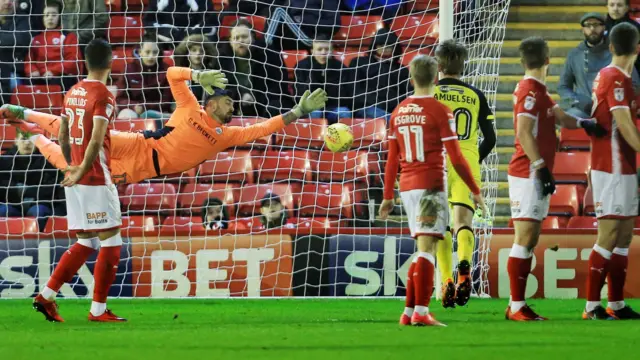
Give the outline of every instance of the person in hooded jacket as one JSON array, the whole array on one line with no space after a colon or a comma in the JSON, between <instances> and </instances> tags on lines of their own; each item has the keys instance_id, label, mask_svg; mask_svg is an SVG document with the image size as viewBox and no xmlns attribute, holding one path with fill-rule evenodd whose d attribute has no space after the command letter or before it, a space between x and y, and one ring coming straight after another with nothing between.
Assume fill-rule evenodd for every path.
<instances>
[{"instance_id":1,"label":"person in hooded jacket","mask_svg":"<svg viewBox=\"0 0 640 360\"><path fill-rule=\"evenodd\" d=\"M630 4L629 0L607 0L607 11L608 11L605 22L606 34L608 34L614 26L620 23L629 23L636 27L640 33L640 23L630 17ZM636 61L634 66L637 71L640 71L640 56Z\"/></svg>"}]
</instances>

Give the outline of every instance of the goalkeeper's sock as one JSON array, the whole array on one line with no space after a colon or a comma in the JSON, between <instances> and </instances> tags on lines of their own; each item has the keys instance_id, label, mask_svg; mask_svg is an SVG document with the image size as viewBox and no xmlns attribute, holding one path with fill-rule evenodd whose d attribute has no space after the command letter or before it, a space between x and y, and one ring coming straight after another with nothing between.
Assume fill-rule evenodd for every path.
<instances>
[{"instance_id":1,"label":"goalkeeper's sock","mask_svg":"<svg viewBox=\"0 0 640 360\"><path fill-rule=\"evenodd\" d=\"M462 226L457 230L456 234L456 238L458 246L457 250L458 258L459 262L466 260L469 264L473 264L472 263L473 252L475 247L475 237L473 231L470 227L466 226Z\"/></svg>"},{"instance_id":2,"label":"goalkeeper's sock","mask_svg":"<svg viewBox=\"0 0 640 360\"><path fill-rule=\"evenodd\" d=\"M612 253L596 244L591 253L588 262L589 270L587 274L587 304L586 311L592 311L595 307L600 306L601 297L600 293L607 275L611 257L612 257Z\"/></svg>"},{"instance_id":3,"label":"goalkeeper's sock","mask_svg":"<svg viewBox=\"0 0 640 360\"><path fill-rule=\"evenodd\" d=\"M607 283L608 285L608 295L609 307L615 310L619 310L619 304L622 303L622 307L624 307L624 291L623 291L626 280L628 261L628 248L616 248L613 249L609 265L608 279Z\"/></svg>"},{"instance_id":4,"label":"goalkeeper's sock","mask_svg":"<svg viewBox=\"0 0 640 360\"><path fill-rule=\"evenodd\" d=\"M80 239L65 252L55 268L53 273L48 281L46 286L41 293L44 298L49 300L54 298L62 285L67 282L71 281L73 277L88 258L96 249L95 244L97 244L98 238L83 239Z\"/></svg>"},{"instance_id":5,"label":"goalkeeper's sock","mask_svg":"<svg viewBox=\"0 0 640 360\"><path fill-rule=\"evenodd\" d=\"M122 242L121 235L118 234L102 242L101 247L95 267L94 274L94 282L95 284L93 298L93 302L98 304L92 304L92 308L91 313L95 316L100 316L106 309L106 302L109 289L116 277L120 256L121 246Z\"/></svg>"},{"instance_id":6,"label":"goalkeeper's sock","mask_svg":"<svg viewBox=\"0 0 640 360\"><path fill-rule=\"evenodd\" d=\"M440 274L441 280L444 284L448 279L453 279L452 259L453 247L453 241L451 232L449 228L448 228L444 235L443 240L439 241L437 247L437 255L438 269Z\"/></svg>"},{"instance_id":7,"label":"goalkeeper's sock","mask_svg":"<svg viewBox=\"0 0 640 360\"><path fill-rule=\"evenodd\" d=\"M414 275L415 297L415 305L414 309L419 315L423 315L427 313L433 290L435 257L431 254L426 252L420 252L418 255L418 260L416 264L416 271Z\"/></svg>"},{"instance_id":8,"label":"goalkeeper's sock","mask_svg":"<svg viewBox=\"0 0 640 360\"><path fill-rule=\"evenodd\" d=\"M405 305L405 314L410 317L412 315L415 304L415 294L414 275L418 258L419 257L414 257L414 258L409 268L407 276L406 290Z\"/></svg>"},{"instance_id":9,"label":"goalkeeper's sock","mask_svg":"<svg viewBox=\"0 0 640 360\"><path fill-rule=\"evenodd\" d=\"M531 269L532 257L532 251L523 246L517 244L513 244L508 260L507 267L510 281L511 307L511 312L514 313L520 310L526 304L525 299L526 283Z\"/></svg>"}]
</instances>

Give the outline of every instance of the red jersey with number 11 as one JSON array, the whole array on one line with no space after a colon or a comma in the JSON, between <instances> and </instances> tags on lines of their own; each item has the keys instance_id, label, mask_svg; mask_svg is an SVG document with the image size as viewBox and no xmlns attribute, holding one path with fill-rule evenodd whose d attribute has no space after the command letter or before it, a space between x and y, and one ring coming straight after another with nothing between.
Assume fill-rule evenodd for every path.
<instances>
[{"instance_id":1,"label":"red jersey with number 11","mask_svg":"<svg viewBox=\"0 0 640 360\"><path fill-rule=\"evenodd\" d=\"M108 185L112 184L111 180L110 159L110 131L115 114L115 100L113 95L102 82L95 80L83 80L71 88L65 96L62 111L62 116L66 117L68 121L71 150L71 166L78 166L82 163L92 135L94 118L109 123L103 145L90 170L79 180L77 184L95 186Z\"/></svg>"},{"instance_id":2,"label":"red jersey with number 11","mask_svg":"<svg viewBox=\"0 0 640 360\"><path fill-rule=\"evenodd\" d=\"M445 187L445 175L444 171L445 153L443 142L457 139L457 135L452 129L455 125L452 112L447 106L439 102L432 96L410 96L398 105L391 115L388 138L397 140L400 158L400 191L407 191L417 189L424 189L444 191Z\"/></svg>"}]
</instances>

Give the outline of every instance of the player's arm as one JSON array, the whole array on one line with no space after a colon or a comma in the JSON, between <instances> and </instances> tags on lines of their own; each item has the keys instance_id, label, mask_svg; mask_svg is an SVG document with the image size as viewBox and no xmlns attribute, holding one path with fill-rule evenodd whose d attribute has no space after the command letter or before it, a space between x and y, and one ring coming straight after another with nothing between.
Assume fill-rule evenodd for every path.
<instances>
[{"instance_id":1,"label":"player's arm","mask_svg":"<svg viewBox=\"0 0 640 360\"><path fill-rule=\"evenodd\" d=\"M90 170L104 144L104 139L107 131L108 123L108 119L100 116L94 116L93 121L93 130L85 152L83 160L79 167L81 171L81 177Z\"/></svg>"},{"instance_id":2,"label":"player's arm","mask_svg":"<svg viewBox=\"0 0 640 360\"><path fill-rule=\"evenodd\" d=\"M59 131L58 136L59 143L64 157L67 163L67 164L71 164L71 149L69 137L69 124L67 115L62 115L61 118Z\"/></svg>"},{"instance_id":3,"label":"player's arm","mask_svg":"<svg viewBox=\"0 0 640 360\"><path fill-rule=\"evenodd\" d=\"M553 108L554 116L556 120L556 124L564 128L570 129L574 129L583 128L587 134L599 137L606 135L606 130L594 120L590 119L586 119L578 118L566 112L562 109L556 104Z\"/></svg>"},{"instance_id":4,"label":"player's arm","mask_svg":"<svg viewBox=\"0 0 640 360\"><path fill-rule=\"evenodd\" d=\"M224 89L227 83L227 79L221 71L217 70L208 70L204 71L192 70L190 68L171 66L167 72L167 78L171 91L176 102L176 107L179 108L183 107L199 109L199 104L197 99L193 94L187 85L185 81L193 81L200 84L210 94L214 93L213 87Z\"/></svg>"},{"instance_id":5,"label":"player's arm","mask_svg":"<svg viewBox=\"0 0 640 360\"><path fill-rule=\"evenodd\" d=\"M627 142L636 152L640 152L640 134L631 116L630 109L627 107L619 107L611 110L612 115L617 125L621 135Z\"/></svg>"},{"instance_id":6,"label":"player's arm","mask_svg":"<svg viewBox=\"0 0 640 360\"><path fill-rule=\"evenodd\" d=\"M517 133L518 139L526 156L528 157L534 170L536 170L538 177L543 185L543 190L542 195L544 196L552 194L555 192L555 181L551 172L541 155L534 134L534 127L537 123L537 119L528 113L521 113L517 115Z\"/></svg>"},{"instance_id":7,"label":"player's arm","mask_svg":"<svg viewBox=\"0 0 640 360\"><path fill-rule=\"evenodd\" d=\"M383 200L379 209L379 215L382 220L386 219L393 209L394 205L394 191L399 168L399 146L394 133L389 129L388 144L388 155L385 170L383 190ZM390 122L391 124L393 121L393 117Z\"/></svg>"},{"instance_id":8,"label":"player's arm","mask_svg":"<svg viewBox=\"0 0 640 360\"><path fill-rule=\"evenodd\" d=\"M483 139L478 146L479 154L479 163L481 163L491 152L495 146L497 141L493 123L494 119L494 115L489 107L486 97L480 92L478 93L481 103L478 124L483 136Z\"/></svg>"}]
</instances>

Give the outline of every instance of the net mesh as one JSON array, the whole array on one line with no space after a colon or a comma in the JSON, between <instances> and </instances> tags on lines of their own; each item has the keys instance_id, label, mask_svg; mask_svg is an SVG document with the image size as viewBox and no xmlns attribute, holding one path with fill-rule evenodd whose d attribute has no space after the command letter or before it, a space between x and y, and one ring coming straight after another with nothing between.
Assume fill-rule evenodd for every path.
<instances>
[{"instance_id":1,"label":"net mesh","mask_svg":"<svg viewBox=\"0 0 640 360\"><path fill-rule=\"evenodd\" d=\"M312 114L276 133L204 158L198 167L132 184L118 179L125 242L117 278L109 295L125 297L244 296L334 296L403 295L407 268L414 250L400 203L389 221L376 220L377 206L381 201L386 149L385 141L388 113L411 92L406 66L415 55L433 52L439 33L439 5L437 0L359 2L313 1L266 2L198 0L179 5L167 1L121 0L62 3L62 28L42 32L50 7L36 9L17 1L13 18L14 43L1 42L2 102L17 104L45 113L59 115L64 93L85 71L81 61L87 37L104 36L112 43L114 58L109 86L117 99L118 109L114 129L123 132L161 129L176 108L165 75L167 66L222 69L229 79L235 102L235 113L229 125L247 127L289 110L304 90L324 87L331 98L326 111ZM28 135L5 122L0 127L2 154L0 205L9 217L0 219L0 297L30 297L43 287L55 264L76 236L67 230L63 193L58 185L61 174L39 154L30 155ZM454 1L454 36L469 46L470 56L463 79L483 91L494 110L500 56L509 0ZM474 221L477 243L474 261L474 289L479 296L489 294L487 257L492 231L491 218ZM335 154L324 149L323 139L328 125L339 121L350 126L355 138L351 151ZM493 152L482 165L483 193L491 214L496 206L498 157ZM91 295L94 255L61 294L66 297ZM330 38L331 50L313 47L312 40ZM189 87L200 101L206 97L202 88L190 82ZM177 149L185 158L192 157L188 141ZM56 132L47 126L43 135L55 141ZM111 160L125 162L131 154L124 153ZM318 65L322 58L330 64L327 70ZM250 33L236 26L250 25ZM51 161L47 150L39 149Z\"/></svg>"}]
</instances>

